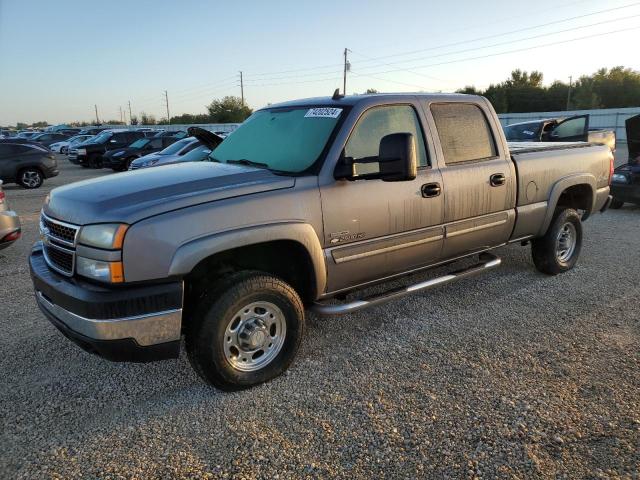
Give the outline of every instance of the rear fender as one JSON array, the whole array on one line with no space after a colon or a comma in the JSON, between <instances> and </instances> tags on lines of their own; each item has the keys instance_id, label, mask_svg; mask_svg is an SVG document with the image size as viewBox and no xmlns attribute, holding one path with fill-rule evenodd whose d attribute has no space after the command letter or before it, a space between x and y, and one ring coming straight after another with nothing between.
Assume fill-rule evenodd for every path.
<instances>
[{"instance_id":1,"label":"rear fender","mask_svg":"<svg viewBox=\"0 0 640 480\"><path fill-rule=\"evenodd\" d=\"M585 214L590 215L594 208L596 200L596 194L597 182L595 176L591 174L575 174L563 178L556 182L552 188L550 194L548 201L548 208L541 228L539 232L540 236L544 235L551 223L559 200L562 194L569 188L578 185L587 185L590 187L592 194L592 204Z\"/></svg>"}]
</instances>

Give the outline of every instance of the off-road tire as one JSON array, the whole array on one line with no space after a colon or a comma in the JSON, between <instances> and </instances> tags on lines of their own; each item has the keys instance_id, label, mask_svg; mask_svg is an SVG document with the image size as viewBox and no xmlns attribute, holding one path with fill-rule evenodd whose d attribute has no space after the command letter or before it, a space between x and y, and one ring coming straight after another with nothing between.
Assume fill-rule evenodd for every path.
<instances>
[{"instance_id":1,"label":"off-road tire","mask_svg":"<svg viewBox=\"0 0 640 480\"><path fill-rule=\"evenodd\" d=\"M303 304L298 294L290 285L278 278L269 274L255 271L244 271L229 275L221 280L197 300L197 305L186 329L186 350L190 363L199 376L208 383L224 391L242 390L270 380L282 374L292 362L300 346L304 331L305 321ZM278 353L272 360L259 370L247 372L236 369L225 356L223 347L227 337L226 329L234 319L237 312L253 302L269 302L277 306L283 313L286 324L286 332L283 343Z\"/></svg>"},{"instance_id":2,"label":"off-road tire","mask_svg":"<svg viewBox=\"0 0 640 480\"><path fill-rule=\"evenodd\" d=\"M578 260L582 245L583 234L582 229L581 218L577 211L569 208L557 209L550 225L544 236L532 241L532 255L533 261L537 269L541 272L550 275L556 275L572 269ZM573 241L574 243L572 251L564 257L559 252L559 239L562 233L569 229L574 236Z\"/></svg>"},{"instance_id":3,"label":"off-road tire","mask_svg":"<svg viewBox=\"0 0 640 480\"><path fill-rule=\"evenodd\" d=\"M614 198L613 198L610 204L609 208L614 209L618 209L622 208L625 202L621 200Z\"/></svg>"}]
</instances>

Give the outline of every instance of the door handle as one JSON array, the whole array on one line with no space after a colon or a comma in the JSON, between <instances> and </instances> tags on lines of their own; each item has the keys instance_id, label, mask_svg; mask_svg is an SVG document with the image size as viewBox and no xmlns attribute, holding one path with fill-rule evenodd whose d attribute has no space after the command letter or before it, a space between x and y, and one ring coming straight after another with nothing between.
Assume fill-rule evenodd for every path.
<instances>
[{"instance_id":1,"label":"door handle","mask_svg":"<svg viewBox=\"0 0 640 480\"><path fill-rule=\"evenodd\" d=\"M504 185L506 182L506 178L504 174L500 173L495 173L497 174L492 174L490 177L490 182L491 186L495 187Z\"/></svg>"},{"instance_id":2,"label":"door handle","mask_svg":"<svg viewBox=\"0 0 640 480\"><path fill-rule=\"evenodd\" d=\"M439 196L442 190L440 184L436 182L437 183L431 183L425 184L421 186L421 192L422 196L426 198L435 197Z\"/></svg>"}]
</instances>

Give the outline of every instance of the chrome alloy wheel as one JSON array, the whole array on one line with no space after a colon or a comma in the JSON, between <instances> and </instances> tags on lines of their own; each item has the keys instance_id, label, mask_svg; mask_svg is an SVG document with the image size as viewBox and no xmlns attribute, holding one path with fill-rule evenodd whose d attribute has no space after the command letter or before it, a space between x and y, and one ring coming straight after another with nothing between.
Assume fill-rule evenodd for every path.
<instances>
[{"instance_id":1,"label":"chrome alloy wheel","mask_svg":"<svg viewBox=\"0 0 640 480\"><path fill-rule=\"evenodd\" d=\"M274 303L259 301L245 306L234 315L225 330L224 343L224 351L225 357L232 367L243 372L249 372L259 370L271 362L281 350L286 336L286 321L283 313Z\"/></svg>"},{"instance_id":2,"label":"chrome alloy wheel","mask_svg":"<svg viewBox=\"0 0 640 480\"><path fill-rule=\"evenodd\" d=\"M38 187L41 183L41 177L40 173L34 170L27 170L22 173L21 178L21 183L26 186L30 188L34 188Z\"/></svg>"},{"instance_id":3,"label":"chrome alloy wheel","mask_svg":"<svg viewBox=\"0 0 640 480\"><path fill-rule=\"evenodd\" d=\"M563 225L558 234L556 244L556 256L559 262L566 262L571 259L576 247L577 237L576 229L573 223L568 222Z\"/></svg>"}]
</instances>

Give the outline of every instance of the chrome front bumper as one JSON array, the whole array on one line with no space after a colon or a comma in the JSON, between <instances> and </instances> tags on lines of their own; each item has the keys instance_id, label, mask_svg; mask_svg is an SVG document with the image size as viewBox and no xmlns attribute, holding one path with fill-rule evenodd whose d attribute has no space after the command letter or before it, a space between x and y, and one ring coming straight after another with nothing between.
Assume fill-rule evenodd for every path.
<instances>
[{"instance_id":1,"label":"chrome front bumper","mask_svg":"<svg viewBox=\"0 0 640 480\"><path fill-rule=\"evenodd\" d=\"M67 310L53 303L40 291L36 291L36 298L40 308L56 318L73 331L88 338L98 340L118 340L131 338L141 347L180 340L182 309L177 309L142 315L128 317L108 319L92 319L83 317Z\"/></svg>"}]
</instances>

